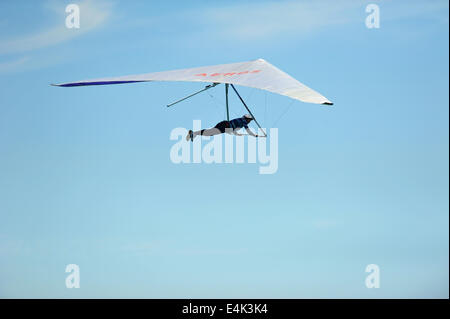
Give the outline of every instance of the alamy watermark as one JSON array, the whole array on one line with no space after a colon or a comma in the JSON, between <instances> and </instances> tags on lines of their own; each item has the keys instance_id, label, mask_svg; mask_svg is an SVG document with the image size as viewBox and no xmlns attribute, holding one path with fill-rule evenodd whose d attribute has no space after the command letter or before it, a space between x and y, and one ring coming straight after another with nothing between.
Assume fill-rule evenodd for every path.
<instances>
[{"instance_id":1,"label":"alamy watermark","mask_svg":"<svg viewBox=\"0 0 450 319\"><path fill-rule=\"evenodd\" d=\"M74 28L79 29L80 27L80 9L78 5L76 4L70 4L66 6L65 11L65 12L69 14L66 16L65 24L68 29L70 29Z\"/></svg>"},{"instance_id":2,"label":"alamy watermark","mask_svg":"<svg viewBox=\"0 0 450 319\"><path fill-rule=\"evenodd\" d=\"M365 284L367 288L380 288L380 269L378 265L374 264L369 264L368 266L367 264L365 271L370 274L366 277Z\"/></svg>"},{"instance_id":3,"label":"alamy watermark","mask_svg":"<svg viewBox=\"0 0 450 319\"><path fill-rule=\"evenodd\" d=\"M370 29L375 28L380 28L380 9L378 5L376 4L368 4L365 9L366 13L370 14L366 17L365 22L366 27Z\"/></svg>"},{"instance_id":4,"label":"alamy watermark","mask_svg":"<svg viewBox=\"0 0 450 319\"><path fill-rule=\"evenodd\" d=\"M80 288L80 268L78 265L74 264L70 264L66 266L65 271L66 273L70 273L66 278L65 282L66 286L66 288Z\"/></svg>"},{"instance_id":5,"label":"alamy watermark","mask_svg":"<svg viewBox=\"0 0 450 319\"><path fill-rule=\"evenodd\" d=\"M186 163L204 163L209 164L216 163L218 164L223 163L227 164L238 163L259 163L259 174L273 174L277 172L278 168L278 128L269 128L267 137L263 137L266 130L259 129L257 138L247 135L235 136L230 130L225 133L212 136L198 136L192 142L185 139L189 131L185 128L178 127L172 130L170 134L170 140L176 141L170 150L170 159L174 164ZM194 131L201 130L201 120L193 120L193 127Z\"/></svg>"}]
</instances>

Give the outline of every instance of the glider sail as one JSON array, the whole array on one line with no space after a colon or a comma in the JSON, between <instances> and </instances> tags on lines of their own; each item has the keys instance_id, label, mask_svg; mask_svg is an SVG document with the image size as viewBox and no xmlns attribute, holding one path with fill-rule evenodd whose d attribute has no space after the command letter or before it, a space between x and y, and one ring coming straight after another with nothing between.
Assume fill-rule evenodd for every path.
<instances>
[{"instance_id":1,"label":"glider sail","mask_svg":"<svg viewBox=\"0 0 450 319\"><path fill-rule=\"evenodd\" d=\"M263 59L259 59L253 61L202 67L134 75L97 79L52 85L64 87L99 85L130 83L158 81L177 81L196 82L225 83L266 90L270 92L286 96L303 102L330 105L334 104L317 92L311 89L274 66Z\"/></svg>"}]
</instances>

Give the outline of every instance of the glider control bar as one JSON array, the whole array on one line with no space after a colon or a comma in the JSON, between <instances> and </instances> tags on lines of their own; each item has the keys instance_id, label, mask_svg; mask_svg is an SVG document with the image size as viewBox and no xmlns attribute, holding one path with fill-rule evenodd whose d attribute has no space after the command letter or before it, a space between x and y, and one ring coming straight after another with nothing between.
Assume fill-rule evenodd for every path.
<instances>
[{"instance_id":1,"label":"glider control bar","mask_svg":"<svg viewBox=\"0 0 450 319\"><path fill-rule=\"evenodd\" d=\"M217 85L221 83L215 83L205 86L205 88L190 95L183 98L172 103L167 105L167 107L173 106L173 105L185 100L200 93L209 89L216 86Z\"/></svg>"},{"instance_id":2,"label":"glider control bar","mask_svg":"<svg viewBox=\"0 0 450 319\"><path fill-rule=\"evenodd\" d=\"M229 109L228 96L228 92L229 84L227 83L225 84L225 88L226 104L226 109L227 117L227 121L230 121L229 116Z\"/></svg>"},{"instance_id":3,"label":"glider control bar","mask_svg":"<svg viewBox=\"0 0 450 319\"><path fill-rule=\"evenodd\" d=\"M257 125L261 130L264 134L264 137L267 137L267 135L258 122L242 98L235 88L233 84L230 84L234 91L237 95L249 113L253 118L253 119Z\"/></svg>"}]
</instances>

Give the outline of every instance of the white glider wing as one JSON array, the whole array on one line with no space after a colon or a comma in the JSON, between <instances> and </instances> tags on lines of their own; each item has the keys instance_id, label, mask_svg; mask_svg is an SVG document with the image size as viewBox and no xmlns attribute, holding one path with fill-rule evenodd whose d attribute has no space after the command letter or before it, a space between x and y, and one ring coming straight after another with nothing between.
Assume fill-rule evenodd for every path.
<instances>
[{"instance_id":1,"label":"white glider wing","mask_svg":"<svg viewBox=\"0 0 450 319\"><path fill-rule=\"evenodd\" d=\"M265 90L305 102L320 104L332 105L333 103L320 94L301 83L287 74L261 58L253 61L202 67L177 70L125 76L88 80L76 82L57 84L55 86L65 87L114 84L144 82L159 81L181 81L194 82L227 83Z\"/></svg>"}]
</instances>

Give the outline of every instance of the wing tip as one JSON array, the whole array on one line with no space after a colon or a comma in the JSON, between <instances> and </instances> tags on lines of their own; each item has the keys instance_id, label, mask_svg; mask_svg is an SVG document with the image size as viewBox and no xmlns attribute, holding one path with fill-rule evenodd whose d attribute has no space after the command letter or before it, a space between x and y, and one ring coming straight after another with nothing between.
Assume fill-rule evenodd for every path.
<instances>
[{"instance_id":1,"label":"wing tip","mask_svg":"<svg viewBox=\"0 0 450 319\"><path fill-rule=\"evenodd\" d=\"M335 104L332 102L325 102L323 103L322 104L322 105L326 105L331 106Z\"/></svg>"}]
</instances>

